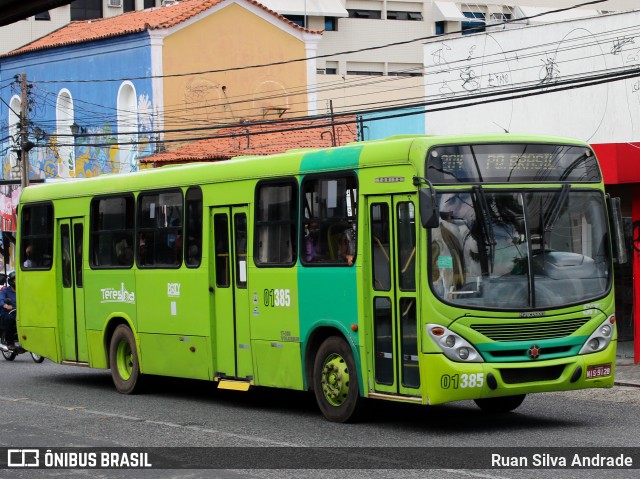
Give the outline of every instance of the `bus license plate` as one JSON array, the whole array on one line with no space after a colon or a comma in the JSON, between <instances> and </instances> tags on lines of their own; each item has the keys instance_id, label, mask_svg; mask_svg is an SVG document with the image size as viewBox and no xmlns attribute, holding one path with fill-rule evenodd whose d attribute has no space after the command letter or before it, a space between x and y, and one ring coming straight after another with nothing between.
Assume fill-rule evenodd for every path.
<instances>
[{"instance_id":1,"label":"bus license plate","mask_svg":"<svg viewBox=\"0 0 640 479\"><path fill-rule=\"evenodd\" d=\"M587 368L586 375L586 379L591 379L608 376L611 374L611 364L605 364L607 365L589 366Z\"/></svg>"}]
</instances>

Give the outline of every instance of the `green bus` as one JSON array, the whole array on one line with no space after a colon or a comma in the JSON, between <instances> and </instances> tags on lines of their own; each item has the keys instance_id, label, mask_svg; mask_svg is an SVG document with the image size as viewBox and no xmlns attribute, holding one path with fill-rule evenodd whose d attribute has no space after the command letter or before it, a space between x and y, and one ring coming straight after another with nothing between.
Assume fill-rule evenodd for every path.
<instances>
[{"instance_id":1,"label":"green bus","mask_svg":"<svg viewBox=\"0 0 640 479\"><path fill-rule=\"evenodd\" d=\"M22 347L58 363L110 369L118 393L138 392L148 374L215 381L222 388L246 391L251 385L313 391L322 412L330 421L345 422L355 417L365 397L428 405L470 399L487 411L511 411L530 393L613 386L616 334L612 266L619 234L619 204L606 195L597 159L586 142L560 138L505 134L466 136L399 136L326 149L300 149L267 157L243 157L217 163L197 163L27 187L19 202L18 256L18 331Z\"/></svg>"}]
</instances>

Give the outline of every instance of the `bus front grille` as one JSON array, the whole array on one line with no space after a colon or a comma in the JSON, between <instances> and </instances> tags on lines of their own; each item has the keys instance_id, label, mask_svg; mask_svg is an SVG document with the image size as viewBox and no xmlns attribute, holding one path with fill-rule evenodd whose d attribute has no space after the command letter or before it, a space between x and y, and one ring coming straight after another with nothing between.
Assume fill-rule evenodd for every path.
<instances>
[{"instance_id":1,"label":"bus front grille","mask_svg":"<svg viewBox=\"0 0 640 479\"><path fill-rule=\"evenodd\" d=\"M471 328L494 341L524 341L553 339L565 337L572 334L589 321L590 318L577 318L544 322L522 323L472 324Z\"/></svg>"},{"instance_id":2,"label":"bus front grille","mask_svg":"<svg viewBox=\"0 0 640 479\"><path fill-rule=\"evenodd\" d=\"M535 368L519 368L501 369L499 370L504 383L509 384L518 384L532 382L557 380L562 374L565 368L565 365L552 366Z\"/></svg>"}]
</instances>

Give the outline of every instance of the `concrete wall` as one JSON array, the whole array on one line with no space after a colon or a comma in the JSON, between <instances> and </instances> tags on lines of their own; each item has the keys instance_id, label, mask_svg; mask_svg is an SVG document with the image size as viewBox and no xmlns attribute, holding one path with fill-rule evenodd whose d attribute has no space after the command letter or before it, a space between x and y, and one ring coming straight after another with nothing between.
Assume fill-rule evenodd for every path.
<instances>
[{"instance_id":1,"label":"concrete wall","mask_svg":"<svg viewBox=\"0 0 640 479\"><path fill-rule=\"evenodd\" d=\"M207 122L234 123L243 120L255 120L285 118L308 114L307 84L308 78L307 65L303 62L286 63L276 66L214 72L198 75L171 77L175 73L223 70L238 66L267 64L306 57L306 46L302 31L296 29L260 9L251 11L237 4L230 4L165 38L162 58L164 74L170 76L164 79L165 117L165 129L198 125L198 120ZM184 137L184 133L168 133L165 138Z\"/></svg>"}]
</instances>

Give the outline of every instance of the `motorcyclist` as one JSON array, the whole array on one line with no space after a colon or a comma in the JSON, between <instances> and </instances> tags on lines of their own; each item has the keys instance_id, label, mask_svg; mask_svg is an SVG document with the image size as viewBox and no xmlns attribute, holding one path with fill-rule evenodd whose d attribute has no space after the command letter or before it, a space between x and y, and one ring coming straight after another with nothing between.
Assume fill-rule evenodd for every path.
<instances>
[{"instance_id":1,"label":"motorcyclist","mask_svg":"<svg viewBox=\"0 0 640 479\"><path fill-rule=\"evenodd\" d=\"M3 331L6 346L12 350L15 346L14 341L16 334L16 329L15 314L10 314L16 307L16 292L15 271L8 274L7 282L7 286L0 291L0 325Z\"/></svg>"}]
</instances>

